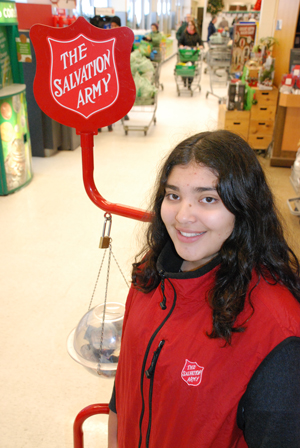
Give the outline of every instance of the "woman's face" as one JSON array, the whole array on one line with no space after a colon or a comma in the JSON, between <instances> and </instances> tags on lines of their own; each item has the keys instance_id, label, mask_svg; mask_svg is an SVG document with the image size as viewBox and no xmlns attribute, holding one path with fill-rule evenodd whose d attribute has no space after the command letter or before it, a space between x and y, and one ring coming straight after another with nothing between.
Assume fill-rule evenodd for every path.
<instances>
[{"instance_id":1,"label":"woman's face","mask_svg":"<svg viewBox=\"0 0 300 448\"><path fill-rule=\"evenodd\" d=\"M188 22L188 28L190 31L194 31L195 29L193 22Z\"/></svg>"},{"instance_id":2,"label":"woman's face","mask_svg":"<svg viewBox=\"0 0 300 448\"><path fill-rule=\"evenodd\" d=\"M161 208L161 217L178 254L184 261L181 269L186 271L195 269L209 262L219 251L223 243L232 233L235 221L235 217L224 205L216 190L218 178L209 168L195 163L191 163L185 166L179 164L173 168L166 184L165 193Z\"/></svg>"},{"instance_id":3,"label":"woman's face","mask_svg":"<svg viewBox=\"0 0 300 448\"><path fill-rule=\"evenodd\" d=\"M155 25L152 25L151 28L152 32L157 32L158 31Z\"/></svg>"}]
</instances>

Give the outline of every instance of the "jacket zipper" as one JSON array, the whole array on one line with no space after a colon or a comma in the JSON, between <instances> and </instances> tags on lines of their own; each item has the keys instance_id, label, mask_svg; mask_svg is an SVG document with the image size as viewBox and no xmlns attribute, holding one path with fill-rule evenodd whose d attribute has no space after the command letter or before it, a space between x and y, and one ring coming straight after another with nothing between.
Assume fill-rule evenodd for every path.
<instances>
[{"instance_id":1,"label":"jacket zipper","mask_svg":"<svg viewBox=\"0 0 300 448\"><path fill-rule=\"evenodd\" d=\"M173 312L174 309L176 304L177 296L176 291L172 283L168 280L173 289L174 295L173 303L171 308L168 314L159 326L154 332L151 337L148 343L145 353L142 367L141 372L141 377L140 386L142 401L142 410L141 410L139 426L140 435L138 448L141 448L142 442L142 425L145 409L145 402L143 392L143 386L145 370L146 362L153 341L158 333L170 317Z\"/></svg>"},{"instance_id":2,"label":"jacket zipper","mask_svg":"<svg viewBox=\"0 0 300 448\"><path fill-rule=\"evenodd\" d=\"M154 353L149 369L145 371L145 374L148 379L150 379L149 398L149 419L147 432L146 437L146 448L149 448L149 444L151 428L152 418L152 398L153 392L154 376L156 364L160 353L165 343L165 340L161 340L159 344L157 349Z\"/></svg>"}]
</instances>

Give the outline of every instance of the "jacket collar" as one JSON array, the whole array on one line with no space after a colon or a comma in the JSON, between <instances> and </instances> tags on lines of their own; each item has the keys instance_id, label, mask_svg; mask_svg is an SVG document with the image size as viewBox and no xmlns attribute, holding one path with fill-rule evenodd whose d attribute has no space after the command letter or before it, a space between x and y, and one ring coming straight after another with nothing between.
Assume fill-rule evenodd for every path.
<instances>
[{"instance_id":1,"label":"jacket collar","mask_svg":"<svg viewBox=\"0 0 300 448\"><path fill-rule=\"evenodd\" d=\"M177 253L172 242L173 241L168 241L162 251L158 258L157 263L157 270L161 276L176 279L188 279L197 278L202 276L206 274L217 266L221 261L221 257L219 254L215 257L209 262L203 266L193 271L183 272L179 272L183 262L183 260Z\"/></svg>"}]
</instances>

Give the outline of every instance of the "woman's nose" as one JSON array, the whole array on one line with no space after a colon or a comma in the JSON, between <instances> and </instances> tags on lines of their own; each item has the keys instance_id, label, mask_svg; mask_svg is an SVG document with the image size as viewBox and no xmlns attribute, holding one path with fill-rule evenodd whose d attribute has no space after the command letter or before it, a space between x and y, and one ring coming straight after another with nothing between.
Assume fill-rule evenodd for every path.
<instances>
[{"instance_id":1,"label":"woman's nose","mask_svg":"<svg viewBox=\"0 0 300 448\"><path fill-rule=\"evenodd\" d=\"M195 222L196 218L194 208L191 203L187 201L182 201L184 202L180 203L176 214L176 220L180 223Z\"/></svg>"}]
</instances>

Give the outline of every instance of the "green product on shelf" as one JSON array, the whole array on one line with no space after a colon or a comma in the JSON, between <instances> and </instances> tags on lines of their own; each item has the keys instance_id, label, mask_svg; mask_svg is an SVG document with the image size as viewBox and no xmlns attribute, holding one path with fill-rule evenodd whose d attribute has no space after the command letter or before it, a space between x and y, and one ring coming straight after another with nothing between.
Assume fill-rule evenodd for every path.
<instances>
[{"instance_id":1,"label":"green product on shelf","mask_svg":"<svg viewBox=\"0 0 300 448\"><path fill-rule=\"evenodd\" d=\"M243 81L245 85L245 93L244 110L251 110L252 105L255 92L255 90L249 86L250 85L246 82L247 74L247 68L248 67L244 66L243 73L241 79L242 83Z\"/></svg>"},{"instance_id":2,"label":"green product on shelf","mask_svg":"<svg viewBox=\"0 0 300 448\"><path fill-rule=\"evenodd\" d=\"M13 83L12 71L10 58L8 45L6 27L4 26L0 26L0 88L10 85Z\"/></svg>"}]
</instances>

